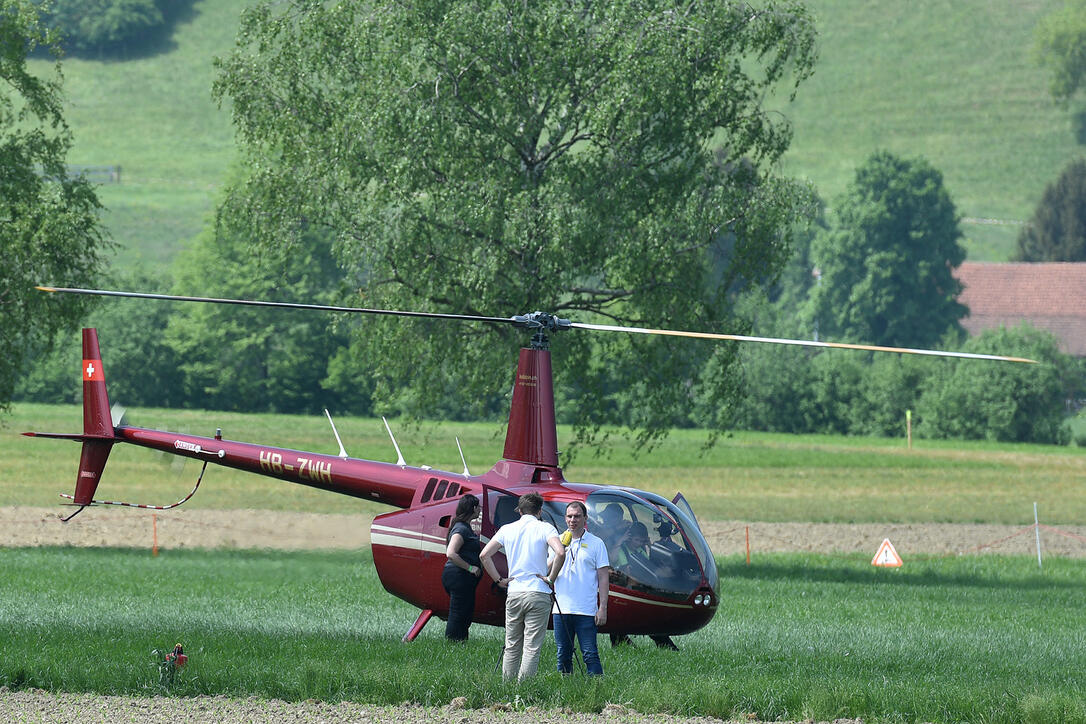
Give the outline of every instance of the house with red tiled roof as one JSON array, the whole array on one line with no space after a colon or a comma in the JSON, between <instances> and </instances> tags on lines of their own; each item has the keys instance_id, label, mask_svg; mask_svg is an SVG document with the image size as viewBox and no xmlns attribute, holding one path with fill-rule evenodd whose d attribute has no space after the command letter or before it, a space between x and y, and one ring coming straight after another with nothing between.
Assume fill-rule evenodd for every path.
<instances>
[{"instance_id":1,"label":"house with red tiled roof","mask_svg":"<svg viewBox=\"0 0 1086 724\"><path fill-rule=\"evenodd\" d=\"M965 288L957 300L969 308L970 314L961 320L961 325L973 336L987 329L1016 326L1024 322L1053 334L1059 341L1061 351L1076 356L1086 356L1086 263L1001 263L965 262L954 272Z\"/></svg>"}]
</instances>

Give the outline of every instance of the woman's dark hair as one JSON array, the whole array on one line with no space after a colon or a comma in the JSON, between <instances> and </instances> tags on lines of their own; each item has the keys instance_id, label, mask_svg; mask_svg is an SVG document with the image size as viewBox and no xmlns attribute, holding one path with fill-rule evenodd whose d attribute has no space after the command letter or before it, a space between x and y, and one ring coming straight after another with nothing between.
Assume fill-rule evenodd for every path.
<instances>
[{"instance_id":1,"label":"woman's dark hair","mask_svg":"<svg viewBox=\"0 0 1086 724\"><path fill-rule=\"evenodd\" d=\"M458 522L469 523L474 517L475 510L479 505L479 500L474 494L465 494L459 499L454 517L452 523Z\"/></svg>"}]
</instances>

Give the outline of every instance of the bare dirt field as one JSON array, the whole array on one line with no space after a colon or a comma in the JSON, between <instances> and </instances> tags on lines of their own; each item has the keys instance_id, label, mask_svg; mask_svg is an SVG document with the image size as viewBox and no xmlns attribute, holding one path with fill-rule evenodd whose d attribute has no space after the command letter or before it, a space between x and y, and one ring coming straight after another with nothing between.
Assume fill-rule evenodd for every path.
<instances>
[{"instance_id":1,"label":"bare dirt field","mask_svg":"<svg viewBox=\"0 0 1086 724\"><path fill-rule=\"evenodd\" d=\"M58 506L51 508L25 507L0 507L0 546L72 545L77 546L128 547L191 548L354 549L368 547L371 518L359 515L300 513L254 510L177 510L156 512L105 507L88 508L66 524L60 518L75 509ZM762 552L870 553L873 557L883 539L889 539L903 558L913 555L949 555L977 553L1036 554L1036 539L1033 527L974 524L846 524L703 521L703 529L715 555L744 554L748 539L752 556ZM1086 558L1086 527L1076 525L1058 529L1040 527L1043 554Z\"/></svg>"},{"instance_id":2,"label":"bare dirt field","mask_svg":"<svg viewBox=\"0 0 1086 724\"><path fill-rule=\"evenodd\" d=\"M544 710L537 707L517 708L512 705L498 704L486 709L468 709L456 698L445 707L399 706L375 706L344 702L334 704L312 701L297 703L256 699L231 699L224 697L168 698L164 697L140 698L52 693L40 690L9 692L0 687L0 714L4 721L31 722L78 722L82 724L112 724L116 722L139 722L143 724L172 724L177 721L195 724L229 724L233 722L245 722L249 724L276 724L280 722L303 724L338 724L350 722L385 722L391 724L422 724L430 722L446 722L452 724L575 724L719 724L721 720L703 717L689 718L640 714L620 705L610 704L599 714L580 713L567 710ZM838 719L833 724L862 724L858 719ZM757 720L743 719L744 724L758 724Z\"/></svg>"}]
</instances>

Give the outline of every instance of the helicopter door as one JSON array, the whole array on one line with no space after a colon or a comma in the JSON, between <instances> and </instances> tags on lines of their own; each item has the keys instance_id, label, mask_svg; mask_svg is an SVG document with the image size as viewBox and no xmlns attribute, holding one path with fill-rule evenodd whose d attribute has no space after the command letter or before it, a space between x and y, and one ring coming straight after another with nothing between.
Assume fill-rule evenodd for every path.
<instances>
[{"instance_id":1,"label":"helicopter door","mask_svg":"<svg viewBox=\"0 0 1086 724\"><path fill-rule=\"evenodd\" d=\"M483 485L481 498L482 518L480 529L480 539L484 546L490 540L501 526L519 519L517 508L519 497L503 490ZM478 587L474 621L500 622L504 620L505 591L494 585L487 585L491 580L484 575L484 584ZM499 550L492 559L499 575L504 576L508 574L508 565L504 552Z\"/></svg>"},{"instance_id":2,"label":"helicopter door","mask_svg":"<svg viewBox=\"0 0 1086 724\"><path fill-rule=\"evenodd\" d=\"M700 532L700 525L690 505L681 492L678 492L672 501L675 505L689 516L690 520L693 521Z\"/></svg>"},{"instance_id":3,"label":"helicopter door","mask_svg":"<svg viewBox=\"0 0 1086 724\"><path fill-rule=\"evenodd\" d=\"M519 513L517 507L520 497L500 489L484 485L483 490L481 535L488 541L500 527L519 519Z\"/></svg>"}]
</instances>

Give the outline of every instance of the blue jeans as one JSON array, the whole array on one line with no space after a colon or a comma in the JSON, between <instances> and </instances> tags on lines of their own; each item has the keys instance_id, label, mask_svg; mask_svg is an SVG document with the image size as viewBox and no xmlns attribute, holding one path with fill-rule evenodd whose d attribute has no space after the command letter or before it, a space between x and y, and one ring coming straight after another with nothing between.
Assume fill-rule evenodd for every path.
<instances>
[{"instance_id":1,"label":"blue jeans","mask_svg":"<svg viewBox=\"0 0 1086 724\"><path fill-rule=\"evenodd\" d=\"M603 671L597 645L597 632L594 616L571 614L555 614L553 618L554 632L557 649L557 671L566 674L571 673L574 650L574 637L579 643L588 676L602 675Z\"/></svg>"}]
</instances>

